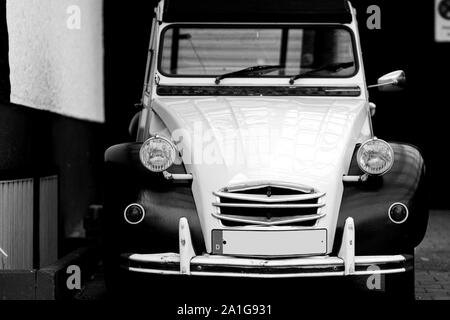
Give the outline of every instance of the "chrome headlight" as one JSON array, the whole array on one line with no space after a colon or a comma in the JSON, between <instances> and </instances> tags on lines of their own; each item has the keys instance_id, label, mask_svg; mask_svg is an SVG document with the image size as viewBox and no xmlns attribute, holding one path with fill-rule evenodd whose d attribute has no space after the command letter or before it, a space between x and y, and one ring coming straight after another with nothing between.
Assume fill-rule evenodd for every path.
<instances>
[{"instance_id":1,"label":"chrome headlight","mask_svg":"<svg viewBox=\"0 0 450 320\"><path fill-rule=\"evenodd\" d=\"M392 167L394 163L394 152L391 146L386 142L382 140L374 138L363 143L359 149L357 155L357 160L359 168L366 173L370 175L383 175L389 171Z\"/></svg>"},{"instance_id":2,"label":"chrome headlight","mask_svg":"<svg viewBox=\"0 0 450 320\"><path fill-rule=\"evenodd\" d=\"M153 172L162 172L166 170L171 167L174 162L176 158L176 148L174 144L169 140L163 137L156 136L151 138L144 142L140 150L140 159L143 165L149 170Z\"/></svg>"}]
</instances>

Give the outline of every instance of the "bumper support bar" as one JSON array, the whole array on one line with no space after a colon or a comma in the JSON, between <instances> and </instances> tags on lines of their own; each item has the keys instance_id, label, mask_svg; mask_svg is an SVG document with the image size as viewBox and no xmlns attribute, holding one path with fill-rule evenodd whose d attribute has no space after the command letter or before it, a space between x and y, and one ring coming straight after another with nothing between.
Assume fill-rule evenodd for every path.
<instances>
[{"instance_id":1,"label":"bumper support bar","mask_svg":"<svg viewBox=\"0 0 450 320\"><path fill-rule=\"evenodd\" d=\"M342 259L344 263L345 271L344 270L345 275L349 275L355 272L355 248L354 244L355 240L355 233L354 222L353 218L347 218L344 228L342 241L340 251L339 249L338 257Z\"/></svg>"},{"instance_id":2,"label":"bumper support bar","mask_svg":"<svg viewBox=\"0 0 450 320\"><path fill-rule=\"evenodd\" d=\"M179 236L180 258L180 270L181 274L187 275L191 274L190 265L191 267L191 261L196 255L193 246L189 226L188 222L186 218L181 218L179 224Z\"/></svg>"}]
</instances>

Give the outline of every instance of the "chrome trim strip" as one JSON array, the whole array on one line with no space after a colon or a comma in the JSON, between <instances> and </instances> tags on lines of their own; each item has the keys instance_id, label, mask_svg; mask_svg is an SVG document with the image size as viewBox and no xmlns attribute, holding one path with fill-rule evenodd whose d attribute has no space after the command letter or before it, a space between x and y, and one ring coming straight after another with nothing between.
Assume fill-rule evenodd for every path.
<instances>
[{"instance_id":1,"label":"chrome trim strip","mask_svg":"<svg viewBox=\"0 0 450 320\"><path fill-rule=\"evenodd\" d=\"M344 175L343 178L343 182L355 183L360 182L366 182L368 178L369 175L368 174L364 174L360 176L356 176Z\"/></svg>"},{"instance_id":2,"label":"chrome trim strip","mask_svg":"<svg viewBox=\"0 0 450 320\"><path fill-rule=\"evenodd\" d=\"M316 272L312 271L308 273L277 274L257 274L233 273L230 272L226 273L214 272L216 273L200 272L192 272L192 276L207 276L230 277L255 278L275 279L288 278L325 277L330 277L345 276L344 273L339 271L335 272ZM357 271L351 275L358 276L378 274L386 274L401 273L406 272L406 268L399 268L395 269L391 269L376 271Z\"/></svg>"},{"instance_id":3,"label":"chrome trim strip","mask_svg":"<svg viewBox=\"0 0 450 320\"><path fill-rule=\"evenodd\" d=\"M334 92L340 92L344 91L349 92L361 92L361 89L358 89L354 88L356 89L346 88L339 88L335 89L325 89L324 91L329 93Z\"/></svg>"},{"instance_id":4,"label":"chrome trim strip","mask_svg":"<svg viewBox=\"0 0 450 320\"><path fill-rule=\"evenodd\" d=\"M325 204L324 203L312 204L252 204L230 203L219 203L216 202L211 204L216 207L235 208L245 208L268 209L293 209L297 208L298 209L317 208L321 208L325 206Z\"/></svg>"},{"instance_id":5,"label":"chrome trim strip","mask_svg":"<svg viewBox=\"0 0 450 320\"><path fill-rule=\"evenodd\" d=\"M193 175L191 174L173 174L166 171L164 171L163 174L164 178L167 180L184 181L182 180L188 181L192 181L193 179Z\"/></svg>"},{"instance_id":6,"label":"chrome trim strip","mask_svg":"<svg viewBox=\"0 0 450 320\"><path fill-rule=\"evenodd\" d=\"M274 279L291 278L296 278L329 277L345 277L344 272L340 271L334 272L315 272L313 270L308 273L275 274L253 274L225 272L206 272L192 271L190 275L194 276L217 277L248 278ZM357 271L351 275L358 276L367 276L377 274L389 274L402 273L406 272L406 268L398 268L394 269L389 269L377 271ZM145 269L131 268L131 267L127 269L132 272L166 275L177 275L181 276L181 274L173 271L158 270L152 269Z\"/></svg>"},{"instance_id":7,"label":"chrome trim strip","mask_svg":"<svg viewBox=\"0 0 450 320\"><path fill-rule=\"evenodd\" d=\"M299 216L280 218L273 218L272 221L263 221L266 219L262 217L256 217L252 218L247 216L237 216L225 215L213 213L212 215L217 218L221 220L229 221L234 222L245 223L251 225L277 226L282 225L303 222L318 220L326 216L326 214L318 214L303 216Z\"/></svg>"},{"instance_id":8,"label":"chrome trim strip","mask_svg":"<svg viewBox=\"0 0 450 320\"><path fill-rule=\"evenodd\" d=\"M258 195L234 193L220 192L213 192L214 195L218 197L237 200L250 201L270 203L285 202L305 201L308 200L320 199L326 195L326 193L301 194L297 195L273 195L269 197L266 195Z\"/></svg>"},{"instance_id":9,"label":"chrome trim strip","mask_svg":"<svg viewBox=\"0 0 450 320\"><path fill-rule=\"evenodd\" d=\"M153 274L168 275L183 275L179 272L175 271L162 270L152 269L145 269L129 267L128 270L132 272L143 273ZM193 273L190 274L193 275Z\"/></svg>"}]
</instances>

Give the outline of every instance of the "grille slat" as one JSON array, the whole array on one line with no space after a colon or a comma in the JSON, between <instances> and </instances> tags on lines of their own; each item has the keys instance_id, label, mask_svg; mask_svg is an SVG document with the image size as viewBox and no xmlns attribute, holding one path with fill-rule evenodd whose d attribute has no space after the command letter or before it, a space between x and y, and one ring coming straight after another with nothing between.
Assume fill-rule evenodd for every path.
<instances>
[{"instance_id":1,"label":"grille slat","mask_svg":"<svg viewBox=\"0 0 450 320\"><path fill-rule=\"evenodd\" d=\"M237 184L226 187L223 191L232 193L237 192L246 192L252 194L257 194L263 190L270 188L274 191L283 194L309 194L314 193L314 189L310 187L302 185L282 182L259 181L255 181L257 182L249 183Z\"/></svg>"},{"instance_id":2,"label":"grille slat","mask_svg":"<svg viewBox=\"0 0 450 320\"><path fill-rule=\"evenodd\" d=\"M250 225L273 226L298 226L311 227L316 225L317 221L327 215L321 211L325 204L322 200L326 194L319 192L312 188L303 185L299 185L280 183L260 182L258 183L229 186L219 191L213 193L217 200L211 204L216 208L217 212L213 213L213 216L221 220L225 226L245 226Z\"/></svg>"},{"instance_id":3,"label":"grille slat","mask_svg":"<svg viewBox=\"0 0 450 320\"><path fill-rule=\"evenodd\" d=\"M264 204L256 203L252 204L236 203L213 203L213 206L217 207L232 208L244 208L267 209L301 209L316 208L320 208L325 206L326 205L321 203L313 204Z\"/></svg>"},{"instance_id":4,"label":"grille slat","mask_svg":"<svg viewBox=\"0 0 450 320\"><path fill-rule=\"evenodd\" d=\"M325 214L315 215L299 216L280 218L275 218L269 219L261 217L254 217L250 218L245 216L235 216L214 214L212 215L220 219L226 221L238 223L245 223L249 225L257 225L274 226L292 224L300 223L305 222L315 221L325 216Z\"/></svg>"},{"instance_id":5,"label":"grille slat","mask_svg":"<svg viewBox=\"0 0 450 320\"><path fill-rule=\"evenodd\" d=\"M272 195L271 197L267 197L267 195L248 194L236 193L218 192L214 192L214 195L218 197L236 200L251 201L256 201L265 203L290 202L302 201L318 199L324 197L325 193L302 194L296 195Z\"/></svg>"}]
</instances>

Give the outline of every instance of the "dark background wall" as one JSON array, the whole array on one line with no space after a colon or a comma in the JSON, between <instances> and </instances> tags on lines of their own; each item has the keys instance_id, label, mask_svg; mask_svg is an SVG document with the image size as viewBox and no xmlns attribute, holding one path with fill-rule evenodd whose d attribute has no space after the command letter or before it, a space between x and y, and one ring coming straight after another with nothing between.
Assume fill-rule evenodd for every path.
<instances>
[{"instance_id":1,"label":"dark background wall","mask_svg":"<svg viewBox=\"0 0 450 320\"><path fill-rule=\"evenodd\" d=\"M89 205L102 203L102 176L103 154L105 148L104 137L104 128L102 124L79 120L44 111L16 105L9 103L10 89L8 55L8 36L6 18L6 0L0 0L0 180L5 180L36 177L48 174L57 174L59 183L59 235L62 240L68 237L79 237L83 235L83 217L87 214ZM62 241L59 245L60 256L69 251L72 241Z\"/></svg>"},{"instance_id":2,"label":"dark background wall","mask_svg":"<svg viewBox=\"0 0 450 320\"><path fill-rule=\"evenodd\" d=\"M449 105L448 98L448 90L450 86L450 43L435 43L434 38L434 0L416 2L403 0L389 1L376 1L360 0L355 3L358 10L366 72L369 83L375 83L378 76L392 70L401 69L405 70L407 75L408 87L403 93L390 94L373 91L370 99L377 104L378 108L374 123L377 136L391 140L402 141L414 144L422 149L426 162L430 181L431 207L449 208L449 204L446 200L449 189L444 182L450 180L450 171L446 170L447 165L446 156L446 140L449 136L448 127L447 109ZM369 31L365 26L366 8L371 4L378 4L382 11L382 30Z\"/></svg>"},{"instance_id":3,"label":"dark background wall","mask_svg":"<svg viewBox=\"0 0 450 320\"><path fill-rule=\"evenodd\" d=\"M129 140L128 127L129 122L136 112L134 105L140 102L143 89L148 46L150 38L151 22L154 11L155 0L135 1L133 5L127 6L114 1L104 1L104 28L105 50L105 100L106 108L105 113L107 136L107 142L111 144Z\"/></svg>"},{"instance_id":4,"label":"dark background wall","mask_svg":"<svg viewBox=\"0 0 450 320\"><path fill-rule=\"evenodd\" d=\"M81 236L72 233L81 231L83 218L87 213L89 205L102 203L101 184L102 179L103 139L103 125L72 119L47 112L0 102L0 180L27 178L48 174L57 174L59 179L59 210L60 238L63 239L68 236ZM70 249L65 241L61 241L59 248L62 255Z\"/></svg>"},{"instance_id":5,"label":"dark background wall","mask_svg":"<svg viewBox=\"0 0 450 320\"><path fill-rule=\"evenodd\" d=\"M391 71L402 69L406 71L408 80L408 87L403 93L379 93L373 89L371 93L371 101L376 103L378 107L374 122L376 133L380 138L411 143L421 148L426 159L432 189L432 207L448 207L446 200L448 188L435 186L443 186L442 181L450 181L450 170L445 170L447 163L443 148L438 146L437 142L443 143L448 136L445 112L448 106L447 92L450 87L450 43L438 44L434 42L434 4L432 0L416 2L404 0L353 0L353 5L357 8L361 34L366 73L369 84L375 84L378 77ZM151 16L153 12L153 1L134 2L132 6L125 6L120 3L110 1L105 2L106 88L108 141L112 143L129 140L127 133L128 122L134 113L133 104L140 101L150 30ZM369 30L366 26L368 5L379 5L381 9L381 30Z\"/></svg>"},{"instance_id":6,"label":"dark background wall","mask_svg":"<svg viewBox=\"0 0 450 320\"><path fill-rule=\"evenodd\" d=\"M9 101L10 97L9 69L8 56L8 49L9 45L8 42L8 38L6 18L6 0L0 0L0 101Z\"/></svg>"}]
</instances>

